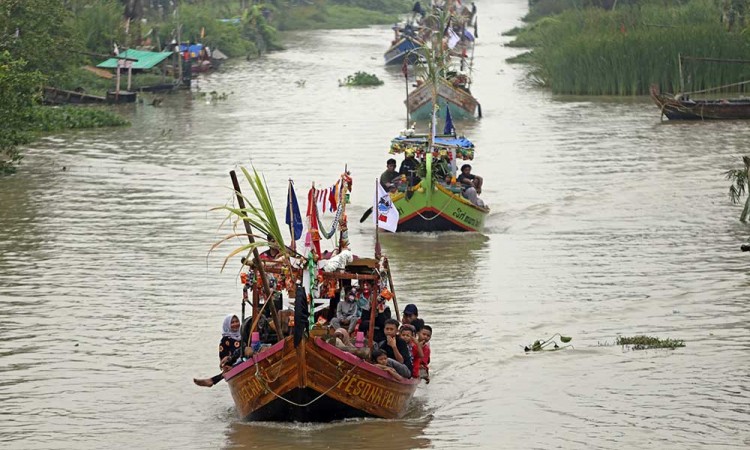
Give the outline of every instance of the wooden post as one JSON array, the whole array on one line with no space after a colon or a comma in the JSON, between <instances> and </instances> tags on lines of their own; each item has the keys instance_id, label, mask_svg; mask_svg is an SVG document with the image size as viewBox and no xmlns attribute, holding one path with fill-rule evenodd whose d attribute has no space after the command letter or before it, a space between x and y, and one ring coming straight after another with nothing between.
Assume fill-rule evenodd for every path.
<instances>
[{"instance_id":1,"label":"wooden post","mask_svg":"<svg viewBox=\"0 0 750 450\"><path fill-rule=\"evenodd\" d=\"M271 309L278 341L280 341L284 338L279 315L273 300L272 292L269 286L267 276L256 247L252 250L253 256L253 263L261 278L264 293L266 297L265 301L270 302L269 306ZM230 175L240 209L245 209L245 205L235 171L231 170ZM246 217L243 212L241 216L246 232L248 239L251 244L255 242L252 234L252 230L248 221L243 219ZM254 316L254 321L258 318Z\"/></svg>"},{"instance_id":2,"label":"wooden post","mask_svg":"<svg viewBox=\"0 0 750 450\"><path fill-rule=\"evenodd\" d=\"M374 348L374 321L376 316L377 300L377 294L376 289L372 289L370 296L370 318L368 332L368 342L371 355Z\"/></svg>"},{"instance_id":3,"label":"wooden post","mask_svg":"<svg viewBox=\"0 0 750 450\"><path fill-rule=\"evenodd\" d=\"M680 53L678 53L678 62L680 82L680 95L681 97L684 92L683 70L682 68L682 57Z\"/></svg>"},{"instance_id":4,"label":"wooden post","mask_svg":"<svg viewBox=\"0 0 750 450\"><path fill-rule=\"evenodd\" d=\"M131 90L132 70L132 64L129 60L127 64L128 68L127 91L130 92Z\"/></svg>"}]
</instances>

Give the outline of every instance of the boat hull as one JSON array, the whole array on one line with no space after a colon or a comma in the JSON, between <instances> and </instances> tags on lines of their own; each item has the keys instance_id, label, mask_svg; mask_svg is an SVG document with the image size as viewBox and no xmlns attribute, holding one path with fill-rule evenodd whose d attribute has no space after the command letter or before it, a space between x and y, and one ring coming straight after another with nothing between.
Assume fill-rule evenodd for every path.
<instances>
[{"instance_id":1,"label":"boat hull","mask_svg":"<svg viewBox=\"0 0 750 450\"><path fill-rule=\"evenodd\" d=\"M293 346L292 336L259 354L256 359L244 362L235 367L225 375L239 415L247 420L325 422L355 417L376 417L390 419L404 417L419 380L397 381L385 372L353 355L342 351L318 338L304 340L297 349Z\"/></svg>"},{"instance_id":2,"label":"boat hull","mask_svg":"<svg viewBox=\"0 0 750 450\"><path fill-rule=\"evenodd\" d=\"M652 85L650 92L651 97L664 116L671 120L739 120L750 119L750 100L698 100L694 101L690 100L678 100L669 95L660 94L658 89Z\"/></svg>"},{"instance_id":3,"label":"boat hull","mask_svg":"<svg viewBox=\"0 0 750 450\"><path fill-rule=\"evenodd\" d=\"M461 196L461 194L452 192L443 186L438 184L432 186L432 194L428 196L425 188L418 184L414 189L409 199L403 192L391 197L395 206L398 210L400 218L397 231L428 232L456 231L481 232L484 228L485 220L490 209L477 207Z\"/></svg>"},{"instance_id":4,"label":"boat hull","mask_svg":"<svg viewBox=\"0 0 750 450\"><path fill-rule=\"evenodd\" d=\"M475 98L467 91L453 86L445 80L441 80L438 89L438 104L442 111L448 105L450 106L451 114L454 119L469 119L475 117L479 108L479 104ZM430 83L424 83L416 89L409 93L406 102L409 109L411 119L415 120L430 119L432 111L432 96Z\"/></svg>"},{"instance_id":5,"label":"boat hull","mask_svg":"<svg viewBox=\"0 0 750 450\"><path fill-rule=\"evenodd\" d=\"M418 50L420 47L420 43L409 37L402 37L401 39L388 49L384 55L385 65L392 65L403 64L405 58L408 64L413 64L419 61L420 57Z\"/></svg>"}]
</instances>

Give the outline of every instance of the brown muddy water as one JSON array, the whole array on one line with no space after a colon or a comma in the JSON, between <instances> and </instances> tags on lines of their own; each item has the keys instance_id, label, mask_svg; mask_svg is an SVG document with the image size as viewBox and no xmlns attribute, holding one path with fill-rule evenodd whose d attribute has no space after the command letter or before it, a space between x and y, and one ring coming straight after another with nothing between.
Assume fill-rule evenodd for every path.
<instances>
[{"instance_id":1,"label":"brown muddy water","mask_svg":"<svg viewBox=\"0 0 750 450\"><path fill-rule=\"evenodd\" d=\"M329 424L252 424L238 419L225 384L208 390L193 386L190 378L214 374L222 316L238 311L241 291L233 269L220 274L221 253L207 258L208 247L222 235L220 214L208 210L230 199L229 169L252 163L265 174L278 206L283 204L286 180L291 176L299 186L333 182L347 162L354 175L350 233L355 251L370 253L375 234L355 221L369 205L373 180L384 167L389 139L404 126L403 83L399 70L382 67L382 55L391 36L388 27L295 34L288 40L288 49L251 62L235 62L199 81L200 90L231 93L226 101L210 104L194 95L169 95L161 107L138 105L121 110L134 123L131 128L77 132L48 137L30 147L17 175L0 179L0 442L3 448L358 448L362 449L459 448L746 448L750 443L750 255L738 251L750 230L738 221L739 208L729 203L723 171L738 165L750 139L748 122L660 123L658 110L644 98L631 101L555 97L527 86L522 68L503 61L519 51L503 47L501 32L518 24L527 7L524 0L480 2L480 42L476 51L475 92L483 106L484 120L457 126L478 145L475 172L485 176L484 198L493 208L484 234L390 235L383 237L383 250L390 256L402 304L414 302L433 329L433 383L421 386L405 420L360 420ZM687 347L676 350L628 351L612 344L618 335L645 334L686 340ZM559 332L573 337L573 349L526 356L521 346ZM377 73L387 84L374 89L339 88L336 81L358 70Z\"/></svg>"}]
</instances>

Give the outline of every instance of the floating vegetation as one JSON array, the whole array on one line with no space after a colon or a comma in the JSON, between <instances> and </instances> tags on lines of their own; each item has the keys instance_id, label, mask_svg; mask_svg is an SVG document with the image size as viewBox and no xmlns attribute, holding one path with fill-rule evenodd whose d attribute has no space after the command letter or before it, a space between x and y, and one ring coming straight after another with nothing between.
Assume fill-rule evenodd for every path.
<instances>
[{"instance_id":1,"label":"floating vegetation","mask_svg":"<svg viewBox=\"0 0 750 450\"><path fill-rule=\"evenodd\" d=\"M359 71L354 74L347 76L343 81L339 79L339 86L377 86L382 85L385 83L374 74L370 74L362 71Z\"/></svg>"},{"instance_id":2,"label":"floating vegetation","mask_svg":"<svg viewBox=\"0 0 750 450\"><path fill-rule=\"evenodd\" d=\"M545 340L536 340L533 344L525 346L524 349L525 352L535 352L544 350L551 351L560 350L568 347L572 348L572 345L565 345L561 346L556 342L555 338L559 337L560 342L563 344L568 344L572 339L571 337L563 336L557 332L556 334Z\"/></svg>"},{"instance_id":3,"label":"floating vegetation","mask_svg":"<svg viewBox=\"0 0 750 450\"><path fill-rule=\"evenodd\" d=\"M626 346L632 346L632 350L654 349L661 348L674 349L680 347L685 347L685 344L683 340L677 340L668 338L666 339L662 339L654 337L641 335L630 337L625 337L619 336L616 341L616 345Z\"/></svg>"}]
</instances>

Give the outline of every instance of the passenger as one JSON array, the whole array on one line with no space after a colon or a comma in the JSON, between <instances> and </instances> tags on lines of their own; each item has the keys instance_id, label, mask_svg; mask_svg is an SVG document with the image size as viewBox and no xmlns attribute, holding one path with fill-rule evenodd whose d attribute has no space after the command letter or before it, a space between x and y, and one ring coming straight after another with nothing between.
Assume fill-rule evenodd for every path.
<instances>
[{"instance_id":1,"label":"passenger","mask_svg":"<svg viewBox=\"0 0 750 450\"><path fill-rule=\"evenodd\" d=\"M477 206L484 208L486 207L483 201L478 196L482 190L483 178L477 175L470 174L472 167L468 164L464 164L461 168L461 173L457 178L457 182L463 187L463 196L472 203Z\"/></svg>"},{"instance_id":2,"label":"passenger","mask_svg":"<svg viewBox=\"0 0 750 450\"><path fill-rule=\"evenodd\" d=\"M335 339L335 346L340 349L347 350L353 346L350 340L350 336L348 332L343 328L337 328L334 333Z\"/></svg>"},{"instance_id":3,"label":"passenger","mask_svg":"<svg viewBox=\"0 0 750 450\"><path fill-rule=\"evenodd\" d=\"M409 186L416 185L421 179L417 176L417 172L419 167L419 161L415 157L415 153L413 149L407 149L405 152L405 158L402 162L399 169L399 174L405 176L409 181Z\"/></svg>"},{"instance_id":4,"label":"passenger","mask_svg":"<svg viewBox=\"0 0 750 450\"><path fill-rule=\"evenodd\" d=\"M224 368L231 359L235 356L239 356L241 336L240 335L240 320L235 314L228 314L225 318L223 322L222 338L219 344L219 350L220 366L222 369L222 373L218 374L213 377L205 379L200 379L194 378L193 380L196 385L206 387L211 387L222 380Z\"/></svg>"},{"instance_id":5,"label":"passenger","mask_svg":"<svg viewBox=\"0 0 750 450\"><path fill-rule=\"evenodd\" d=\"M387 372L397 380L401 381L408 377L409 373L405 365L401 364L387 356L386 352L376 349L372 353L372 363L377 367Z\"/></svg>"},{"instance_id":6,"label":"passenger","mask_svg":"<svg viewBox=\"0 0 750 450\"><path fill-rule=\"evenodd\" d=\"M405 324L400 327L400 336L408 345L413 365L411 377L414 378L419 378L419 372L423 355L422 349L416 342L416 331L412 325Z\"/></svg>"},{"instance_id":7,"label":"passenger","mask_svg":"<svg viewBox=\"0 0 750 450\"><path fill-rule=\"evenodd\" d=\"M451 180L452 174L451 167L448 154L444 149L439 152L439 156L433 167L433 175L436 179L441 180Z\"/></svg>"},{"instance_id":8,"label":"passenger","mask_svg":"<svg viewBox=\"0 0 750 450\"><path fill-rule=\"evenodd\" d=\"M415 329L415 333L419 332L424 324L424 320L418 318L418 308L413 304L408 304L404 309L402 319L403 324L407 324L412 325Z\"/></svg>"},{"instance_id":9,"label":"passenger","mask_svg":"<svg viewBox=\"0 0 750 450\"><path fill-rule=\"evenodd\" d=\"M392 294L388 289L383 289L377 299L377 308L374 320L374 330L373 341L377 343L386 340L386 336L384 332L385 324L388 319L391 319L392 315L390 308L385 303L393 298ZM368 332L370 320L370 307L369 302L365 302L366 307L362 309L361 320L359 327L359 331Z\"/></svg>"},{"instance_id":10,"label":"passenger","mask_svg":"<svg viewBox=\"0 0 750 450\"><path fill-rule=\"evenodd\" d=\"M387 169L381 174L380 179L380 183L383 188L387 191L391 192L396 191L401 178L399 173L396 170L396 160L392 158L387 160Z\"/></svg>"},{"instance_id":11,"label":"passenger","mask_svg":"<svg viewBox=\"0 0 750 450\"><path fill-rule=\"evenodd\" d=\"M389 319L385 321L384 333L387 339L378 343L378 348L385 351L389 358L393 359L407 367L409 375L411 374L413 369L411 358L411 353L406 342L398 335L398 330L399 322L394 319Z\"/></svg>"},{"instance_id":12,"label":"passenger","mask_svg":"<svg viewBox=\"0 0 750 450\"><path fill-rule=\"evenodd\" d=\"M356 326L359 315L355 291L350 291L347 295L344 302L338 302L336 317L332 319L331 326L336 329L341 328L347 328L349 333L353 332Z\"/></svg>"},{"instance_id":13,"label":"passenger","mask_svg":"<svg viewBox=\"0 0 750 450\"><path fill-rule=\"evenodd\" d=\"M419 377L425 380L426 384L429 384L430 380L429 373L429 367L431 352L429 341L431 340L432 332L431 326L427 325L423 325L422 329L418 333L417 345L421 347L422 351L422 358L420 362Z\"/></svg>"}]
</instances>

